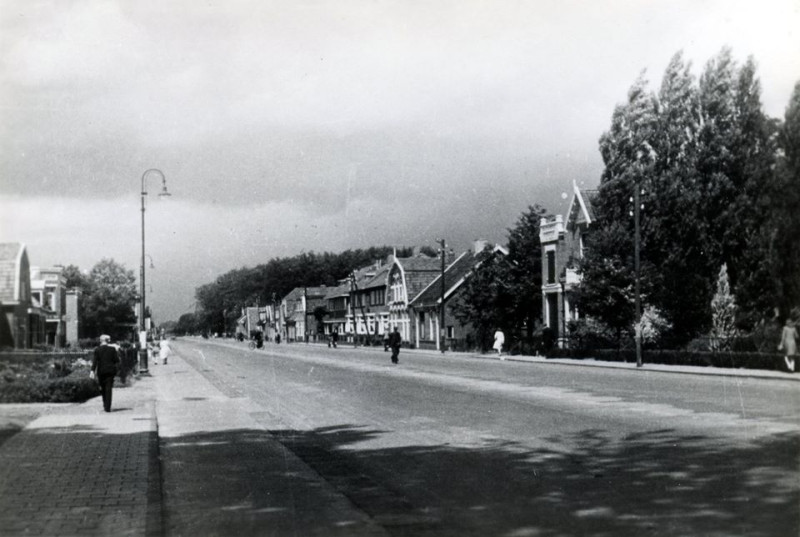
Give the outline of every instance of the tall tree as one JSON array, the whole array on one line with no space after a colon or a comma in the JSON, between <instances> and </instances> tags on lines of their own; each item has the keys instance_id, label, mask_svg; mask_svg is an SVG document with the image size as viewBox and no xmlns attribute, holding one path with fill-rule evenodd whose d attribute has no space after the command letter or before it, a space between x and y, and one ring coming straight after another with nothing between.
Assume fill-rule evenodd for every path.
<instances>
[{"instance_id":1,"label":"tall tree","mask_svg":"<svg viewBox=\"0 0 800 537\"><path fill-rule=\"evenodd\" d=\"M541 295L542 275L541 269L542 257L542 251L539 234L541 218L546 214L546 210L537 204L531 206L521 214L513 228L508 229L508 273L509 284L513 287L515 296L514 309L514 315L520 322L521 335L531 341L536 327L542 316L542 302L537 298Z\"/></svg>"},{"instance_id":2,"label":"tall tree","mask_svg":"<svg viewBox=\"0 0 800 537\"><path fill-rule=\"evenodd\" d=\"M775 179L769 191L772 209L766 235L769 246L768 256L770 260L771 274L770 281L775 283L774 306L778 308L781 316L785 318L793 308L800 307L800 238L800 161L800 80L795 86L786 110L784 120L779 133L780 152L776 168Z\"/></svg>"},{"instance_id":3,"label":"tall tree","mask_svg":"<svg viewBox=\"0 0 800 537\"><path fill-rule=\"evenodd\" d=\"M83 313L79 323L84 337L96 337L105 332L117 340L127 338L136 322L134 307L137 299L136 290L136 281L134 273L112 259L103 259L93 267L88 276L88 285L80 299L83 304Z\"/></svg>"},{"instance_id":4,"label":"tall tree","mask_svg":"<svg viewBox=\"0 0 800 537\"><path fill-rule=\"evenodd\" d=\"M475 335L477 346L484 351L490 348L494 331L500 328L506 333L508 341L513 345L513 341L518 338L519 319L515 317L514 312L517 299L511 281L513 277L510 264L504 256L496 257L488 247L478 255L479 265L469 276L452 307L454 315L463 326L470 325Z\"/></svg>"}]
</instances>

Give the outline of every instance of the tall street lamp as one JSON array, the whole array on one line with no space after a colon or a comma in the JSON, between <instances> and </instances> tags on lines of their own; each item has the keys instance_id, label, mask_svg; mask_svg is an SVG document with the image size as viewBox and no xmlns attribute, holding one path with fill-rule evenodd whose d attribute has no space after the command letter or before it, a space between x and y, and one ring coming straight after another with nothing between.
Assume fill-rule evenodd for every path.
<instances>
[{"instance_id":1,"label":"tall street lamp","mask_svg":"<svg viewBox=\"0 0 800 537\"><path fill-rule=\"evenodd\" d=\"M149 177L154 176L160 177L162 184L162 189L158 196L162 197L171 195L167 190L165 176L159 169L149 169L143 173L141 180L141 204L142 238L141 273L140 284L141 285L140 298L141 302L140 307L140 373L149 374L148 363L147 344L146 308L145 259L147 255L145 252L145 196L147 196L146 185L146 181Z\"/></svg>"}]
</instances>

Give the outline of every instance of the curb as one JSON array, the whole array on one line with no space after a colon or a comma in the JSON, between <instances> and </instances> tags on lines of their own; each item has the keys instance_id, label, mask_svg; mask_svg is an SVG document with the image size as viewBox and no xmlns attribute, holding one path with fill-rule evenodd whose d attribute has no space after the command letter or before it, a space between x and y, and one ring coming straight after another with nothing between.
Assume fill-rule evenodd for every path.
<instances>
[{"instance_id":1,"label":"curb","mask_svg":"<svg viewBox=\"0 0 800 537\"><path fill-rule=\"evenodd\" d=\"M800 382L800 375L774 370L768 370L737 368L728 368L692 366L674 366L662 364L650 364L646 363L641 367L636 367L636 363L598 361L592 358L580 359L555 358L515 355L503 355L504 361L521 363L561 365L630 370L636 371L710 376L741 377L768 380L779 380ZM489 354L451 351L442 352L434 349L423 349L403 348L401 352L419 355L436 356L450 356L480 360L503 361L498 359L496 355ZM382 347L356 346L347 343L338 345L338 348L352 351L382 353ZM297 342L286 344L288 348L301 347L327 347L327 343L315 342ZM223 339L218 343L238 343L237 341ZM275 343L265 343L265 348L270 348Z\"/></svg>"}]
</instances>

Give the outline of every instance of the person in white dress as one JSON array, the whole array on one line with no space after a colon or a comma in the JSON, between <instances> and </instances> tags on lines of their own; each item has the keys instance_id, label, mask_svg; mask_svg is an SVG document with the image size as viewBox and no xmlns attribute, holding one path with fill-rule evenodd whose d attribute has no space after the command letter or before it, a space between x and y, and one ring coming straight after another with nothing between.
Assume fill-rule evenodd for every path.
<instances>
[{"instance_id":1,"label":"person in white dress","mask_svg":"<svg viewBox=\"0 0 800 537\"><path fill-rule=\"evenodd\" d=\"M159 348L158 353L159 357L164 365L168 364L167 363L168 357L171 353L171 349L167 339L162 339L159 344Z\"/></svg>"},{"instance_id":2,"label":"person in white dress","mask_svg":"<svg viewBox=\"0 0 800 537\"><path fill-rule=\"evenodd\" d=\"M504 344L504 334L501 329L497 329L494 335L494 342L493 347L496 351L501 360L504 359L502 355L502 348Z\"/></svg>"}]
</instances>

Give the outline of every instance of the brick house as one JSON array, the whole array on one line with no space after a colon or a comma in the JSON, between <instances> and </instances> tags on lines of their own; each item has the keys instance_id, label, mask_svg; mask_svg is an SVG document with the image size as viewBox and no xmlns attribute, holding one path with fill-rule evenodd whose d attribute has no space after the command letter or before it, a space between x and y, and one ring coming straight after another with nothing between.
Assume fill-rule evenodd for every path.
<instances>
[{"instance_id":1,"label":"brick house","mask_svg":"<svg viewBox=\"0 0 800 537\"><path fill-rule=\"evenodd\" d=\"M508 251L498 244L491 249L492 256L479 261L478 256L488 244L484 241L476 241L472 250L465 251L446 266L444 272L444 329L444 348L448 349L454 346L471 346L470 340L474 339L471 325L463 325L457 320L452 311L452 305L470 276L474 271L479 270L481 265L496 255L507 255ZM442 349L441 332L442 276L441 271L439 275L409 302L414 336L413 345L418 348Z\"/></svg>"},{"instance_id":2,"label":"brick house","mask_svg":"<svg viewBox=\"0 0 800 537\"><path fill-rule=\"evenodd\" d=\"M542 297L544 325L552 329L561 347L565 344L568 337L567 322L580 318L578 310L570 301L571 289L581 282L577 269L578 261L583 258L584 248L584 239L594 219L593 204L597 194L597 190L582 190L573 182L573 194L565 220L561 215L543 217L540 222L540 240L542 251Z\"/></svg>"},{"instance_id":3,"label":"brick house","mask_svg":"<svg viewBox=\"0 0 800 537\"><path fill-rule=\"evenodd\" d=\"M45 342L46 317L40 306L34 304L31 289L31 279L30 266L26 246L21 243L0 243L0 309L3 313L0 317L0 347L23 349L28 349Z\"/></svg>"},{"instance_id":4,"label":"brick house","mask_svg":"<svg viewBox=\"0 0 800 537\"><path fill-rule=\"evenodd\" d=\"M31 291L33 303L40 306L45 316L45 343L59 349L67 345L67 300L76 295L67 293L66 284L66 279L61 268L47 268L31 267Z\"/></svg>"}]
</instances>

